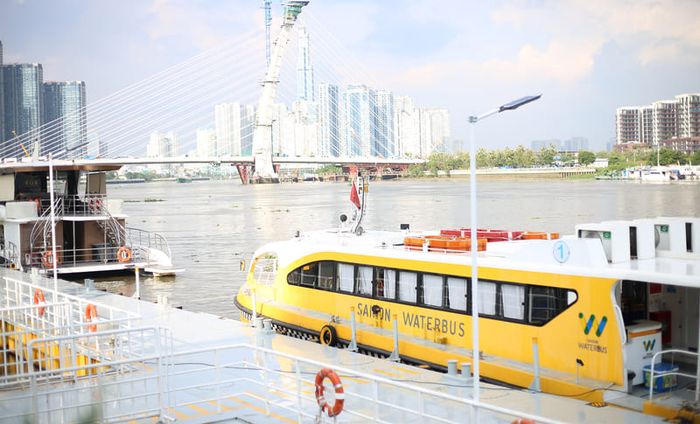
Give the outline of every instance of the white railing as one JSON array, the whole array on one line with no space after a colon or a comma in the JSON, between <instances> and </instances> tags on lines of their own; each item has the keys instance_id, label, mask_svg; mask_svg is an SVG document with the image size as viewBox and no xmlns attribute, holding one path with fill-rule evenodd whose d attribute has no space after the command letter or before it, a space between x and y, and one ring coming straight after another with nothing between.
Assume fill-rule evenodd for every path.
<instances>
[{"instance_id":1,"label":"white railing","mask_svg":"<svg viewBox=\"0 0 700 424\"><path fill-rule=\"evenodd\" d=\"M695 395L695 402L700 401L700 356L697 352L693 352L676 349L669 349L671 350L666 350L655 353L652 358L649 380L649 401L653 400L654 387L656 384L655 378L662 378L666 376L680 376L690 378L696 380ZM696 358L696 373L695 375L674 371L663 371L655 372L655 366L657 361L657 357L668 353L675 354L680 354L688 356L692 356Z\"/></svg>"},{"instance_id":2,"label":"white railing","mask_svg":"<svg viewBox=\"0 0 700 424\"><path fill-rule=\"evenodd\" d=\"M24 390L16 390L0 397L0 422L17 422L23 419L36 423L73 422L120 422L152 417L164 418L168 403L167 394L167 373L164 368L168 360L168 353L172 348L172 340L169 331L155 327L144 327L99 332L88 335L73 335L39 338L30 341L28 345L29 361L36 365L29 370L29 383L23 386ZM67 350L78 351L83 361L68 361L58 355L51 356L50 352L62 352ZM107 345L102 341L108 341L111 347L108 351L100 351L100 360L95 360L91 353L81 349ZM60 362L60 368L52 370L41 366L49 362Z\"/></svg>"},{"instance_id":3,"label":"white railing","mask_svg":"<svg viewBox=\"0 0 700 424\"><path fill-rule=\"evenodd\" d=\"M216 407L218 412L224 412L243 399L247 399L266 414L285 411L297 417L298 423L319 418L319 409L314 391L316 373L324 368L332 368L344 382L345 406L338 420L342 422L363 420L384 423L416 421L449 423L456 422L478 422L488 417L498 417L506 422L511 422L515 419L530 419L540 423L553 423L557 421L510 409L473 401L466 393L455 395L381 377L332 364L312 360L249 344L239 344L173 354L168 377L168 395L172 409L207 403ZM327 388L326 398L333 398L333 388ZM207 394L196 399L193 393Z\"/></svg>"},{"instance_id":4,"label":"white railing","mask_svg":"<svg viewBox=\"0 0 700 424\"><path fill-rule=\"evenodd\" d=\"M0 281L0 317L2 324L0 328L0 342L4 362L2 367L5 373L0 380L0 386L10 386L27 381L32 370L37 364L30 359L32 352L28 345L34 340L48 337L71 336L82 337L90 343L82 342L65 351L57 350L57 346L48 347L41 353L45 368L52 368L57 375L66 361L75 364L76 359L82 355L98 361L104 360L106 354L113 349L115 341L111 339L95 338L96 334L106 331L131 328L139 325L141 317L137 314L108 305L59 292L39 284L43 279L34 276L36 283L29 283L16 278L4 277ZM56 354L58 358L49 358L50 354Z\"/></svg>"}]
</instances>

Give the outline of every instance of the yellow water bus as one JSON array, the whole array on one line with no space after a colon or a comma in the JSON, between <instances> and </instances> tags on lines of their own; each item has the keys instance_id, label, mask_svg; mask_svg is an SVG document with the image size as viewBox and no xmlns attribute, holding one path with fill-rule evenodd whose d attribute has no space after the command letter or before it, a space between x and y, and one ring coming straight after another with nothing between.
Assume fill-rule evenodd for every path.
<instances>
[{"instance_id":1,"label":"yellow water bus","mask_svg":"<svg viewBox=\"0 0 700 424\"><path fill-rule=\"evenodd\" d=\"M573 236L510 237L508 241L487 242L478 253L480 377L514 386L630 408L668 417L679 415L683 398L698 398L694 377L697 373L698 317L700 290L700 218L655 218L578 225ZM356 348L363 352L444 370L450 360L471 363L472 332L470 251L432 248L429 241L451 233L395 231L355 231L343 226L337 229L300 234L290 240L270 243L254 252L246 282L234 299L243 320L268 319L277 331L340 347ZM652 385L650 377L652 362L656 368ZM423 247L415 240L425 239Z\"/></svg>"}]
</instances>

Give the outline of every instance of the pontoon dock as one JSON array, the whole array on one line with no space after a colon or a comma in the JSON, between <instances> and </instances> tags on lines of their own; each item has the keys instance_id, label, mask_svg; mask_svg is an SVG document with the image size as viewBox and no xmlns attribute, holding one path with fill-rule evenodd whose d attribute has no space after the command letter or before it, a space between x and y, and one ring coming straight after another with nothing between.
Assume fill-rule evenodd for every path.
<instances>
[{"instance_id":1,"label":"pontoon dock","mask_svg":"<svg viewBox=\"0 0 700 424\"><path fill-rule=\"evenodd\" d=\"M475 406L471 400L470 381L464 377L439 373L284 336L262 328L208 314L183 311L166 304L155 304L91 289L59 279L57 292L51 279L5 269L0 272L3 372L0 378L0 421L71 422L86 420L109 422L139 422L170 421L197 422L232 421L282 423L313 422L319 415L314 379L322 368L332 368L341 378L345 398L343 411L334 419L338 422L515 422L519 419L541 422L609 422L643 424L662 420L611 406L597 407L574 400L482 383L481 402ZM327 386L325 398L334 404L334 388ZM335 420L322 415L326 423Z\"/></svg>"}]
</instances>

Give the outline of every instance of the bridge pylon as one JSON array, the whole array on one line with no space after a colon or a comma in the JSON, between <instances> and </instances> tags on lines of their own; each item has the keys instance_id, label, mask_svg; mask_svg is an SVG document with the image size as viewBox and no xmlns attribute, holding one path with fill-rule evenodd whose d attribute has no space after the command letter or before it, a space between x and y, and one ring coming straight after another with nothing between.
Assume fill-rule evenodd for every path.
<instances>
[{"instance_id":1,"label":"bridge pylon","mask_svg":"<svg viewBox=\"0 0 700 424\"><path fill-rule=\"evenodd\" d=\"M303 7L308 4L309 0L290 0L285 3L284 14L280 32L278 33L262 87L262 91L259 99L255 126L253 136L253 154L255 161L253 176L253 181L257 183L278 183L279 179L272 162L272 107L276 97L283 56L287 47L293 27Z\"/></svg>"}]
</instances>

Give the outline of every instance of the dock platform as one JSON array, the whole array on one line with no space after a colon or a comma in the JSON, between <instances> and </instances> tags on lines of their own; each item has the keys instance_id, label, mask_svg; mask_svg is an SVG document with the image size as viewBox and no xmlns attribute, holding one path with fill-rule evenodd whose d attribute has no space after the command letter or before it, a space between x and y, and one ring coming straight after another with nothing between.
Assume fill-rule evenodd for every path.
<instances>
[{"instance_id":1,"label":"dock platform","mask_svg":"<svg viewBox=\"0 0 700 424\"><path fill-rule=\"evenodd\" d=\"M180 310L162 301L156 304L87 288L80 284L51 279L4 269L0 273L1 348L3 356L0 397L0 422L68 423L73 422L182 422L195 423L236 421L258 423L355 422L412 423L449 422L626 423L642 424L662 421L658 418L611 406L592 405L570 399L482 383L479 402L473 402L471 376L445 374L280 335L266 325L251 326L241 322L208 314ZM323 380L324 398L331 406L342 400L343 410L333 418L318 408L316 379L320 369L331 368L341 380L342 389L331 386L328 379Z\"/></svg>"}]
</instances>

